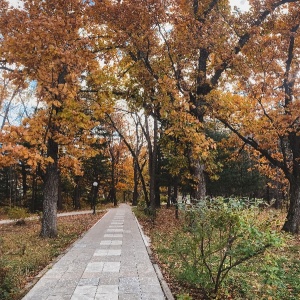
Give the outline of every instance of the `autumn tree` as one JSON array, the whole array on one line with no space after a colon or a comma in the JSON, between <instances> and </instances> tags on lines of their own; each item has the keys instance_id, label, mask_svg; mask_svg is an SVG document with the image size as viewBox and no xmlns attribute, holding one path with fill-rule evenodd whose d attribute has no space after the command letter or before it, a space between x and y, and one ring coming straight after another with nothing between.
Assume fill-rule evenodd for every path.
<instances>
[{"instance_id":1,"label":"autumn tree","mask_svg":"<svg viewBox=\"0 0 300 300\"><path fill-rule=\"evenodd\" d=\"M143 131L144 125L142 120L143 116L142 112L138 112L133 108L127 108L127 110L125 105L125 108L117 108L116 114L119 114L119 121L121 117L124 122L117 122L116 118L113 117L113 115L107 114L106 118L107 122L111 125L123 141L132 157L133 161L133 195L132 204L137 206L138 202L139 186L139 182L141 182L143 192L145 201L148 207L150 206L150 202L148 194L148 190L146 185L146 181L144 177L143 170L146 163L146 160L142 158L142 150L145 149L145 145L144 140L145 140ZM127 119L127 126L124 125L125 119Z\"/></svg>"},{"instance_id":2,"label":"autumn tree","mask_svg":"<svg viewBox=\"0 0 300 300\"><path fill-rule=\"evenodd\" d=\"M245 82L235 87L238 92L247 91L246 86L256 82L261 87L260 95L265 95L265 84L269 84L271 90L283 92L282 100L284 109L282 115L291 120L287 139L278 138L282 148L290 150L283 156L283 166L274 157L258 146L258 140L241 134L240 138L259 152L273 164L282 168L290 182L291 202L289 214L284 229L291 232L299 232L299 193L298 166L297 168L298 152L297 117L292 114L295 100L296 85L297 43L299 1L291 0L249 1L250 8L248 12L233 11L228 1L217 1L213 0L201 1L196 0L168 1L152 0L154 1L136 0L132 1L112 2L103 17L110 28L115 28L115 40L126 55L129 70L138 70L149 88L149 82L155 81L155 90L164 89L170 103L177 101L189 105L188 110L202 125L204 130L211 113L211 107L222 115L222 109L218 105L220 101L215 95L220 90L228 90L234 81ZM202 149L193 163L193 173L198 175L198 184L193 195L200 199L206 195L205 178L207 162L206 157L201 157ZM281 84L274 79L277 69L270 77L266 67L270 58L280 54L277 66L280 70L285 65L284 71L281 70ZM263 104L264 112L270 119L275 120L267 111L271 107ZM272 56L263 51L265 47L273 50ZM104 6L102 2L95 6L101 11ZM261 136L265 125L260 124ZM237 131L236 126L227 126L233 130ZM260 38L260 35L268 36L268 39ZM271 85L268 81L273 81L277 85ZM259 94L256 87L256 98ZM262 73L266 79L262 81ZM263 59L260 53L264 53Z\"/></svg>"},{"instance_id":3,"label":"autumn tree","mask_svg":"<svg viewBox=\"0 0 300 300\"><path fill-rule=\"evenodd\" d=\"M195 72L198 60L195 54L198 50L194 48L201 38L190 31L191 26L197 26L192 23L192 12L189 1L149 1L137 0L135 1L122 1L122 3L113 3L104 15L104 20L108 23L110 28L114 28L117 33L114 35L123 54L122 61L128 63L124 73L129 74L131 80L139 83L134 86L141 92L135 92L133 98L140 104L155 118L162 122L162 118L168 118L168 110L176 110L183 111L189 108L187 104L194 95ZM194 198L199 199L205 197L205 176L206 171L204 165L207 154L207 145L211 143L214 148L214 143L208 138L204 145L205 156L201 157L202 150L197 153L186 153L190 156L191 168L197 183L194 187ZM204 122L203 117L194 118L195 123ZM99 3L97 7L101 11L104 3ZM123 16L115 23L116 15ZM199 139L203 139L203 130L199 135ZM142 96L143 100L139 101L137 96ZM185 27L188 32L183 32Z\"/></svg>"},{"instance_id":4,"label":"autumn tree","mask_svg":"<svg viewBox=\"0 0 300 300\"><path fill-rule=\"evenodd\" d=\"M25 0L23 9L9 8L7 1L2 1L0 15L1 53L2 69L8 70L16 85L25 82L36 82L35 95L43 104L33 117L24 121L23 126L6 128L3 137L3 150L2 162L8 164L10 160L23 158L34 167L38 166L44 182L43 218L41 236L46 237L53 237L57 235L56 215L58 195L59 175L60 165L63 161L80 172L80 163L76 158L84 151L88 156L87 137L93 124L86 113L88 104L81 92L83 84L84 74L89 74L99 64L94 61L95 57L91 50L87 29L89 23L88 16L84 13L89 5L89 1L79 1L75 0L63 1L29 1ZM25 141L30 144L30 149L21 145Z\"/></svg>"},{"instance_id":5,"label":"autumn tree","mask_svg":"<svg viewBox=\"0 0 300 300\"><path fill-rule=\"evenodd\" d=\"M299 14L300 8L298 1L278 8L252 33L252 37L242 50L240 56L236 58L236 67L233 73L236 85L235 89L239 91L238 95L223 94L212 100L213 108L216 116L246 145L253 150L265 172L269 177L280 176L289 182L289 207L286 221L283 228L287 232L300 233L300 175L299 161L300 157L299 118ZM254 2L253 9L258 15L261 10L266 10L266 7ZM266 167L266 163L272 164L273 168Z\"/></svg>"},{"instance_id":6,"label":"autumn tree","mask_svg":"<svg viewBox=\"0 0 300 300\"><path fill-rule=\"evenodd\" d=\"M109 168L108 173L108 177L109 191L107 196L107 200L113 202L116 207L117 203L117 191L125 189L128 181L124 177L130 178L131 176L126 172L128 171L127 164L128 158L130 155L127 149L126 143L128 146L127 136L127 132L128 124L121 114L117 112L106 113L103 120L101 125L97 128L94 129L97 130L97 135L101 137L102 142L104 146L102 151L103 161L108 162ZM97 174L98 175L94 177L97 182L101 174ZM130 166L130 167L132 171L132 166Z\"/></svg>"},{"instance_id":7,"label":"autumn tree","mask_svg":"<svg viewBox=\"0 0 300 300\"><path fill-rule=\"evenodd\" d=\"M189 91L190 112L200 120L205 120L205 116L209 114L210 105L215 110L215 115L245 143L249 145L265 159L275 166L280 168L290 183L290 207L283 229L298 234L300 218L299 170L298 114L296 113L298 106L297 96L298 86L297 77L298 63L297 42L299 23L299 1L282 1L250 2L250 11L244 13L238 12L232 13L227 3L222 1L210 1L203 3L196 1L183 1L186 5L178 6L186 12L174 26L182 30L189 28L180 39L181 44L190 45L189 50L194 49L195 81L186 82L186 76L184 72L190 72L190 68L182 68L178 67L187 57L182 54L183 58L178 60L177 54L182 47L171 53L173 57L177 58L174 67L181 76L174 77L184 91ZM246 101L242 101L240 97L233 97L226 104L216 95L220 89L229 89L228 82L239 82L235 87L236 91L249 96ZM186 35L193 43L182 43ZM191 90L187 90L185 86L195 87ZM228 104L232 101L234 109ZM179 38L179 34L175 34L174 38ZM169 49L175 49L171 43ZM271 138L269 131L274 132ZM195 40L190 33L194 33ZM187 63L191 62L190 58Z\"/></svg>"},{"instance_id":8,"label":"autumn tree","mask_svg":"<svg viewBox=\"0 0 300 300\"><path fill-rule=\"evenodd\" d=\"M101 35L101 39L105 41L99 44L98 52L105 49L106 53L106 61L115 66L114 72L116 78L114 88L109 94L116 98L120 97L128 102L130 107L134 107L135 111L143 110L147 119L154 120L156 137L153 140L145 120L139 124L145 123L144 132L144 136L147 140L149 159L149 172L151 173L149 186L149 202L144 182L142 182L147 206L152 205L154 210L157 195L156 173L157 167L158 122L159 102L154 99L158 93L155 91L157 83L147 71L139 69L139 58L137 58L137 50L132 43L131 36L134 40L140 33L135 20L130 26L130 23L135 19L131 19L133 11L129 12L128 2L120 3L108 1L96 2L91 14L100 28L105 28L106 32ZM141 22L143 30L149 29L149 23L146 15L142 12L145 19ZM127 147L130 146L130 151L136 162L138 161L134 150L128 142ZM95 88L98 89L97 80L95 79ZM138 163L135 167L139 169ZM139 177L143 181L143 176ZM140 4L139 7L143 10ZM150 35L153 34L150 30ZM141 176L141 170L139 172Z\"/></svg>"},{"instance_id":9,"label":"autumn tree","mask_svg":"<svg viewBox=\"0 0 300 300\"><path fill-rule=\"evenodd\" d=\"M146 203L148 204L146 200L147 200L146 195L147 197L147 191L143 174L143 166L145 166L145 163L143 163L142 158L142 152L144 145L144 136L140 127L144 125L141 124L141 117L139 113L135 112L136 113L131 113L134 126L135 133L134 136L134 145L133 150L132 148L134 154L133 161L134 176L133 181L134 181L133 196L132 204L136 206L138 203L139 187L139 183L141 180L142 187L144 192L145 198Z\"/></svg>"}]
</instances>

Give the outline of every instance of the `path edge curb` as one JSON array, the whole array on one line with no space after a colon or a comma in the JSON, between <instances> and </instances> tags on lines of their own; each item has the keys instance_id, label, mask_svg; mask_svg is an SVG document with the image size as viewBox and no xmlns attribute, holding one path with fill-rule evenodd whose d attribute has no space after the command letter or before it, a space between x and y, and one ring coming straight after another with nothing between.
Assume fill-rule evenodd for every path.
<instances>
[{"instance_id":1,"label":"path edge curb","mask_svg":"<svg viewBox=\"0 0 300 300\"><path fill-rule=\"evenodd\" d=\"M154 263L153 261L152 254L152 250L151 250L149 241L150 239L144 233L140 224L138 220L135 215L135 219L137 223L138 227L144 243L148 254L149 256L155 271L159 280L159 281L164 293L167 300L175 300L167 283L165 280L159 267L158 264Z\"/></svg>"}]
</instances>

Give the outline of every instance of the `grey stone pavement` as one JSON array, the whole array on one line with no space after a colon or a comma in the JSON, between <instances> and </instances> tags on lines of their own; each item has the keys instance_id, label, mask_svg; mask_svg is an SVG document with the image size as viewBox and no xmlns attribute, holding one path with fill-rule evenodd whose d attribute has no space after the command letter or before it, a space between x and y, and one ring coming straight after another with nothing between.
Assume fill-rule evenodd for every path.
<instances>
[{"instance_id":1,"label":"grey stone pavement","mask_svg":"<svg viewBox=\"0 0 300 300\"><path fill-rule=\"evenodd\" d=\"M132 212L130 206L121 203L120 207L109 210L82 238L75 242L65 255L62 256L41 278L23 298L23 300L88 300L92 299L103 300L153 300L170 299L164 291L167 291L161 287L160 275L157 272L149 257L143 236L135 217Z\"/></svg>"}]
</instances>

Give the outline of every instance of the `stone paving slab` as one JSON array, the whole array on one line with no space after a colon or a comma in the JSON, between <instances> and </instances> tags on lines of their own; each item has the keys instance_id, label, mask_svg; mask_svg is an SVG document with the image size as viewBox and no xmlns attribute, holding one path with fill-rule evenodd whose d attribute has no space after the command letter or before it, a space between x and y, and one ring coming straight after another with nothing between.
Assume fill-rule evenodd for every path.
<instances>
[{"instance_id":1,"label":"stone paving slab","mask_svg":"<svg viewBox=\"0 0 300 300\"><path fill-rule=\"evenodd\" d=\"M142 300L162 300L167 299L161 285L154 267L150 260L144 240L137 222L131 210L130 206L123 204L118 208L112 209L79 240L75 242L68 252L56 263L51 267L22 300Z\"/></svg>"}]
</instances>

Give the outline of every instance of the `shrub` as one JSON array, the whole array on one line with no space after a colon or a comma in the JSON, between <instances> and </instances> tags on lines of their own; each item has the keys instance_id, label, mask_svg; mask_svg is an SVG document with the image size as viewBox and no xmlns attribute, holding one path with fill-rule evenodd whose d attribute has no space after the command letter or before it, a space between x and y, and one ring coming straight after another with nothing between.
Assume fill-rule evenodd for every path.
<instances>
[{"instance_id":1,"label":"shrub","mask_svg":"<svg viewBox=\"0 0 300 300\"><path fill-rule=\"evenodd\" d=\"M6 262L2 259L0 259L0 299L9 299L12 294L14 294L15 290L16 281L14 276L13 276L11 268L9 267L7 262Z\"/></svg>"},{"instance_id":2,"label":"shrub","mask_svg":"<svg viewBox=\"0 0 300 300\"><path fill-rule=\"evenodd\" d=\"M168 249L157 249L162 253L168 256L169 263L173 263L173 269L178 279L202 288L207 298L217 298L228 277L230 271L255 258L262 256L266 249L272 246L279 246L282 241L278 234L271 231L266 224L256 225L255 220L257 210L254 208L246 209L234 201L229 201L225 203L221 200L216 200L212 202L202 202L192 207L184 213L185 224L183 229L177 232ZM269 270L265 271L276 273L278 269Z\"/></svg>"},{"instance_id":3,"label":"shrub","mask_svg":"<svg viewBox=\"0 0 300 300\"><path fill-rule=\"evenodd\" d=\"M16 220L18 225L22 225L25 224L25 220L28 216L29 218L29 214L25 208L19 207L11 207L13 208L9 208L7 212L9 218L13 220Z\"/></svg>"}]
</instances>

